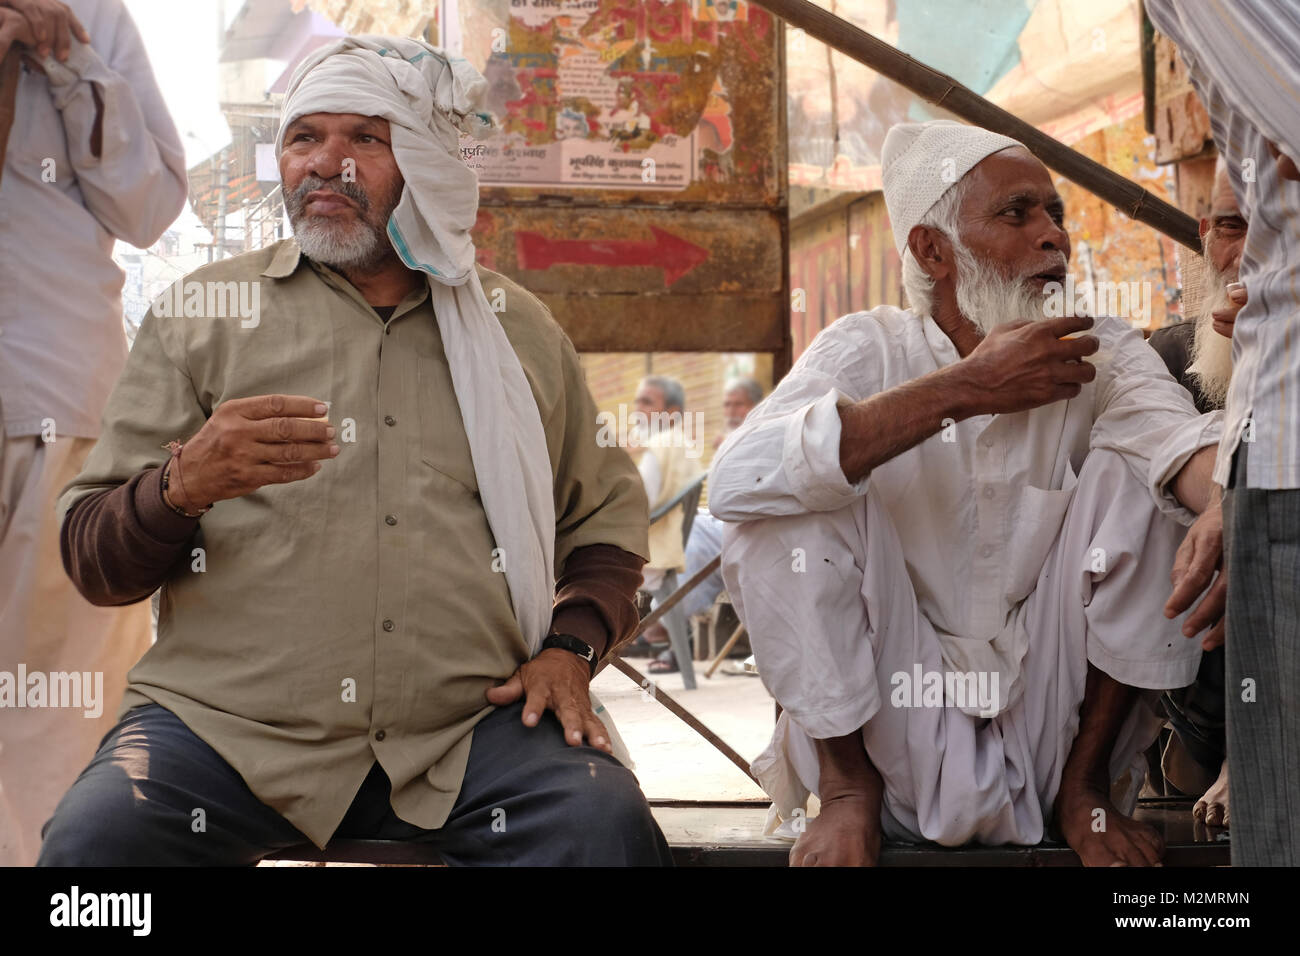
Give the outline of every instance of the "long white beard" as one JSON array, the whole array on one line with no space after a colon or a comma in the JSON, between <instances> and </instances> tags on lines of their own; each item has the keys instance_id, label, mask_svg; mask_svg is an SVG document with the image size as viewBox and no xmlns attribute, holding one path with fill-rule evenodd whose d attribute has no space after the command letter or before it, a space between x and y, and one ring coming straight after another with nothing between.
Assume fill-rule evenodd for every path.
<instances>
[{"instance_id":1,"label":"long white beard","mask_svg":"<svg viewBox=\"0 0 1300 956\"><path fill-rule=\"evenodd\" d=\"M1197 376L1199 385L1207 401L1217 406L1225 403L1233 368L1231 338L1223 336L1213 328L1212 312L1229 308L1232 304L1228 296L1226 275L1215 267L1207 256L1202 277L1202 294L1199 301L1199 313L1194 318L1196 323L1191 354L1192 362L1187 371Z\"/></svg>"},{"instance_id":2,"label":"long white beard","mask_svg":"<svg viewBox=\"0 0 1300 956\"><path fill-rule=\"evenodd\" d=\"M995 325L1018 320L1040 321L1046 318L1044 307L1046 297L1042 292L1026 282L1027 276L1012 278L1004 276L990 263L978 260L963 243L953 242L957 270L956 297L958 309L967 318L975 322L987 335Z\"/></svg>"}]
</instances>

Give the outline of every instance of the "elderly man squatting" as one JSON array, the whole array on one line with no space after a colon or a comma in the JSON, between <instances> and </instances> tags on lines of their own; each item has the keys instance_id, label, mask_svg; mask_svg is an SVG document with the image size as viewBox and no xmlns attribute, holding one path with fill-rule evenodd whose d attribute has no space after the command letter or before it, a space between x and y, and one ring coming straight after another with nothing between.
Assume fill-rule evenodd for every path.
<instances>
[{"instance_id":1,"label":"elderly man squatting","mask_svg":"<svg viewBox=\"0 0 1300 956\"><path fill-rule=\"evenodd\" d=\"M1214 507L1209 479L1221 423L1199 415L1138 332L1117 318L1044 317L1044 291L1065 277L1070 250L1063 204L1045 167L1014 139L943 121L894 127L883 149L884 189L912 309L881 307L841 319L819 335L783 382L720 449L711 474L710 508L726 522L723 576L751 635L761 677L785 709L770 746L753 767L787 820L811 790L822 806L792 850L793 864L875 863L883 837L943 843L1038 843L1052 819L1087 865L1155 864L1164 850L1159 833L1127 817L1141 781L1141 757L1162 723L1145 699L1194 679L1201 648L1181 638L1161 602L1187 524ZM977 699L957 697L949 675L987 681ZM942 694L922 694L913 677L941 676ZM1208 626L1223 627L1215 608L1197 608ZM1212 532L1194 528L1187 540L1198 542Z\"/></svg>"}]
</instances>

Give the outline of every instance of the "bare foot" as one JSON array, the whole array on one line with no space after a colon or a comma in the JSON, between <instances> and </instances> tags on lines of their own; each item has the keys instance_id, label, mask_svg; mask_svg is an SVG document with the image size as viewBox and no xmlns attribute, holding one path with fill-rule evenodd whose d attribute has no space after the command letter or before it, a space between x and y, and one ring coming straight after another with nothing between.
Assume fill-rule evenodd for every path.
<instances>
[{"instance_id":1,"label":"bare foot","mask_svg":"<svg viewBox=\"0 0 1300 956\"><path fill-rule=\"evenodd\" d=\"M1194 806L1193 813L1195 818L1204 821L1208 827L1229 827L1229 778L1228 763L1225 758L1218 777Z\"/></svg>"},{"instance_id":2,"label":"bare foot","mask_svg":"<svg viewBox=\"0 0 1300 956\"><path fill-rule=\"evenodd\" d=\"M830 798L822 803L819 815L807 822L807 829L799 836L790 854L790 866L876 866L881 846L881 792L877 790Z\"/></svg>"},{"instance_id":3,"label":"bare foot","mask_svg":"<svg viewBox=\"0 0 1300 956\"><path fill-rule=\"evenodd\" d=\"M1103 791L1089 784L1063 781L1054 806L1054 818L1067 843L1079 856L1085 866L1159 866L1164 850L1164 838L1152 827L1122 815Z\"/></svg>"}]
</instances>

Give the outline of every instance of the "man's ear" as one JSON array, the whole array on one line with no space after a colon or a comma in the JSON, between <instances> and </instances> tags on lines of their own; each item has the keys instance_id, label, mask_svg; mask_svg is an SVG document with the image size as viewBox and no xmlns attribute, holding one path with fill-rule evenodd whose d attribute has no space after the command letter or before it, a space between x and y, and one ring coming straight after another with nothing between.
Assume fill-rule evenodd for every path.
<instances>
[{"instance_id":1,"label":"man's ear","mask_svg":"<svg viewBox=\"0 0 1300 956\"><path fill-rule=\"evenodd\" d=\"M955 264L951 244L943 231L924 225L916 225L910 231L908 237L908 247L923 271L933 280L940 281L954 274Z\"/></svg>"},{"instance_id":2,"label":"man's ear","mask_svg":"<svg viewBox=\"0 0 1300 956\"><path fill-rule=\"evenodd\" d=\"M1210 223L1208 219L1202 216L1199 221L1198 230L1199 237L1203 240L1208 232L1210 227Z\"/></svg>"}]
</instances>

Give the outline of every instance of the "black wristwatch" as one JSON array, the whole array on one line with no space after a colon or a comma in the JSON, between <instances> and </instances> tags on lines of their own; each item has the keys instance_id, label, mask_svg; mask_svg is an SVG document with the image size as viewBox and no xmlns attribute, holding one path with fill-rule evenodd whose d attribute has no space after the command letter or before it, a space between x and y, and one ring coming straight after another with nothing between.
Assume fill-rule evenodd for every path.
<instances>
[{"instance_id":1,"label":"black wristwatch","mask_svg":"<svg viewBox=\"0 0 1300 956\"><path fill-rule=\"evenodd\" d=\"M593 678L597 665L597 657L594 650L590 645L576 637L566 634L550 634L544 639L541 649L559 648L572 652L588 663Z\"/></svg>"}]
</instances>

